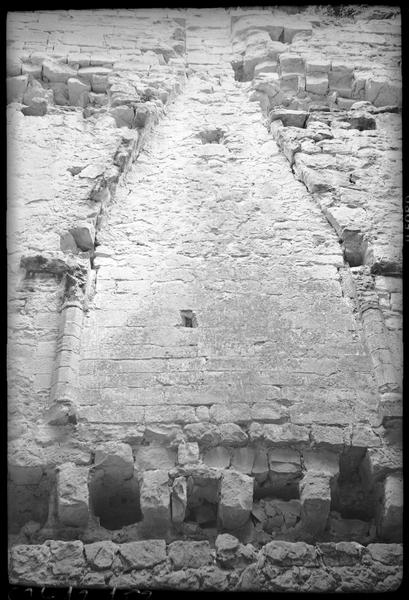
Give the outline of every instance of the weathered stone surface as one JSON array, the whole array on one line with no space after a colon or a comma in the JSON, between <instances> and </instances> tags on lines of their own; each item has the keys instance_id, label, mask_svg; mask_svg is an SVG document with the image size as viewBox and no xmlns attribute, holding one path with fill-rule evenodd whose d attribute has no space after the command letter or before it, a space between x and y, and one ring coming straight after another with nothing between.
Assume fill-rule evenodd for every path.
<instances>
[{"instance_id":1,"label":"weathered stone surface","mask_svg":"<svg viewBox=\"0 0 409 600\"><path fill-rule=\"evenodd\" d=\"M218 428L220 435L221 442L226 445L237 446L243 445L247 442L248 438L246 434L240 426L234 423L221 423Z\"/></svg>"},{"instance_id":2,"label":"weathered stone surface","mask_svg":"<svg viewBox=\"0 0 409 600\"><path fill-rule=\"evenodd\" d=\"M173 569L177 570L189 568L199 568L204 566L211 561L210 547L208 541L202 541L192 542L183 540L172 542L168 547L168 555L172 563Z\"/></svg>"},{"instance_id":3,"label":"weathered stone surface","mask_svg":"<svg viewBox=\"0 0 409 600\"><path fill-rule=\"evenodd\" d=\"M105 472L120 478L127 479L133 475L134 467L134 461L131 446L127 444L114 442L106 442L103 444L99 445L95 452L94 464L96 468L102 468Z\"/></svg>"},{"instance_id":4,"label":"weathered stone surface","mask_svg":"<svg viewBox=\"0 0 409 600\"><path fill-rule=\"evenodd\" d=\"M277 120L281 120L284 126L290 126L302 128L305 126L305 123L308 116L308 113L304 111L294 110L274 109L270 113L270 117L271 121Z\"/></svg>"},{"instance_id":5,"label":"weathered stone surface","mask_svg":"<svg viewBox=\"0 0 409 600\"><path fill-rule=\"evenodd\" d=\"M260 569L267 560L271 564L283 567L290 567L294 565L298 566L311 567L317 565L317 556L315 547L301 542L294 543L283 541L274 541L265 545L261 550L259 554L258 565Z\"/></svg>"},{"instance_id":6,"label":"weathered stone surface","mask_svg":"<svg viewBox=\"0 0 409 600\"><path fill-rule=\"evenodd\" d=\"M77 580L79 576L83 573L86 563L84 555L84 549L82 541L60 541L52 540L45 543L49 545L50 551L51 569L54 576L61 578L64 578L67 583L73 580Z\"/></svg>"},{"instance_id":7,"label":"weathered stone surface","mask_svg":"<svg viewBox=\"0 0 409 600\"><path fill-rule=\"evenodd\" d=\"M88 467L77 466L73 463L66 463L58 467L57 478L57 517L62 525L73 527L83 528L87 525L89 513L89 502L88 479L89 470Z\"/></svg>"},{"instance_id":8,"label":"weathered stone surface","mask_svg":"<svg viewBox=\"0 0 409 600\"><path fill-rule=\"evenodd\" d=\"M69 230L74 239L76 244L81 251L88 251L94 249L95 235L95 227L90 223L82 223Z\"/></svg>"},{"instance_id":9,"label":"weathered stone surface","mask_svg":"<svg viewBox=\"0 0 409 600\"><path fill-rule=\"evenodd\" d=\"M194 463L198 462L199 458L199 448L197 442L189 442L187 443L183 443L178 445L178 464L183 465L189 463Z\"/></svg>"},{"instance_id":10,"label":"weathered stone surface","mask_svg":"<svg viewBox=\"0 0 409 600\"><path fill-rule=\"evenodd\" d=\"M378 523L377 527L381 538L386 541L397 542L401 541L403 533L403 481L401 473L394 473L387 476L383 485L382 504L378 518Z\"/></svg>"},{"instance_id":11,"label":"weathered stone surface","mask_svg":"<svg viewBox=\"0 0 409 600\"><path fill-rule=\"evenodd\" d=\"M231 467L236 470L249 475L252 473L255 456L255 450L250 447L245 447L243 448L238 448L234 449L232 457Z\"/></svg>"},{"instance_id":12,"label":"weathered stone surface","mask_svg":"<svg viewBox=\"0 0 409 600\"><path fill-rule=\"evenodd\" d=\"M307 473L300 483L301 517L301 527L313 535L318 535L324 531L329 513L331 500L330 488L329 481L330 477L316 473Z\"/></svg>"},{"instance_id":13,"label":"weathered stone surface","mask_svg":"<svg viewBox=\"0 0 409 600\"><path fill-rule=\"evenodd\" d=\"M46 114L48 109L48 104L46 98L36 97L32 97L31 101L29 106L23 106L22 113L26 116L42 116Z\"/></svg>"},{"instance_id":14,"label":"weathered stone surface","mask_svg":"<svg viewBox=\"0 0 409 600\"><path fill-rule=\"evenodd\" d=\"M88 102L88 93L92 90L89 84L85 83L74 77L67 80L68 92L69 99L70 103L74 106L78 106L85 107Z\"/></svg>"},{"instance_id":15,"label":"weathered stone surface","mask_svg":"<svg viewBox=\"0 0 409 600\"><path fill-rule=\"evenodd\" d=\"M168 483L168 472L161 470L153 470L144 472L141 488L140 500L144 526L148 529L153 531L168 526L171 517L170 512L170 489Z\"/></svg>"},{"instance_id":16,"label":"weathered stone surface","mask_svg":"<svg viewBox=\"0 0 409 600\"><path fill-rule=\"evenodd\" d=\"M203 457L203 462L207 465L211 467L222 469L228 468L230 466L231 458L230 453L227 448L222 446L218 446L208 450Z\"/></svg>"},{"instance_id":17,"label":"weathered stone surface","mask_svg":"<svg viewBox=\"0 0 409 600\"><path fill-rule=\"evenodd\" d=\"M327 567L336 566L352 566L356 565L360 562L360 558L363 551L364 547L355 542L340 542L338 543L320 543L318 546L320 552Z\"/></svg>"},{"instance_id":18,"label":"weathered stone surface","mask_svg":"<svg viewBox=\"0 0 409 600\"><path fill-rule=\"evenodd\" d=\"M7 103L16 102L22 102L28 83L28 75L19 75L15 77L7 77Z\"/></svg>"},{"instance_id":19,"label":"weathered stone surface","mask_svg":"<svg viewBox=\"0 0 409 600\"><path fill-rule=\"evenodd\" d=\"M150 568L166 560L166 543L164 540L156 539L142 541L130 542L118 545L118 555L123 563L125 571L136 569L138 570L143 569Z\"/></svg>"},{"instance_id":20,"label":"weathered stone surface","mask_svg":"<svg viewBox=\"0 0 409 600\"><path fill-rule=\"evenodd\" d=\"M70 77L72 78L76 76L77 72L73 69L67 65L62 64L49 59L45 59L43 63L42 68L42 72L43 78L50 82L55 83L66 83Z\"/></svg>"},{"instance_id":21,"label":"weathered stone surface","mask_svg":"<svg viewBox=\"0 0 409 600\"><path fill-rule=\"evenodd\" d=\"M19 545L11 547L10 559L11 565L9 573L12 580L19 583L29 585L41 585L45 583L50 576L49 567L51 554L49 546L45 545Z\"/></svg>"},{"instance_id":22,"label":"weathered stone surface","mask_svg":"<svg viewBox=\"0 0 409 600\"><path fill-rule=\"evenodd\" d=\"M229 534L219 534L215 540L216 560L223 568L241 568L247 566L248 564L257 560L257 552L251 544L244 546L240 543L238 539Z\"/></svg>"},{"instance_id":23,"label":"weathered stone surface","mask_svg":"<svg viewBox=\"0 0 409 600\"><path fill-rule=\"evenodd\" d=\"M221 441L220 431L219 427L212 425L208 423L193 423L185 426L184 430L189 440L195 440L202 444L211 445L216 445Z\"/></svg>"},{"instance_id":24,"label":"weathered stone surface","mask_svg":"<svg viewBox=\"0 0 409 600\"><path fill-rule=\"evenodd\" d=\"M370 557L375 561L382 563L386 565L396 565L402 563L402 553L403 549L401 544L396 544L392 543L388 544L384 543L374 543L368 545L366 549L369 553Z\"/></svg>"},{"instance_id":25,"label":"weathered stone surface","mask_svg":"<svg viewBox=\"0 0 409 600\"><path fill-rule=\"evenodd\" d=\"M87 561L93 568L101 570L110 569L114 560L118 547L113 542L106 540L83 545Z\"/></svg>"},{"instance_id":26,"label":"weathered stone surface","mask_svg":"<svg viewBox=\"0 0 409 600\"><path fill-rule=\"evenodd\" d=\"M138 472L142 473L147 470L157 470L159 469L164 470L172 468L175 464L176 460L176 452L162 446L151 445L149 446L141 446L135 450L135 468Z\"/></svg>"},{"instance_id":27,"label":"weathered stone surface","mask_svg":"<svg viewBox=\"0 0 409 600\"><path fill-rule=\"evenodd\" d=\"M225 471L222 479L220 493L219 510L218 515L224 528L233 530L238 528L243 525L249 517L253 499L253 479L245 475L234 472Z\"/></svg>"}]
</instances>

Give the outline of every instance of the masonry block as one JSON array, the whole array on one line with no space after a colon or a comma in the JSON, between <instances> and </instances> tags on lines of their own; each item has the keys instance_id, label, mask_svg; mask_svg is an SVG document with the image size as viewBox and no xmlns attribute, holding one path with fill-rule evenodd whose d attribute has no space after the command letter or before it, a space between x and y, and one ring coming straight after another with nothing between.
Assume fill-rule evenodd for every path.
<instances>
[{"instance_id":1,"label":"masonry block","mask_svg":"<svg viewBox=\"0 0 409 600\"><path fill-rule=\"evenodd\" d=\"M168 556L172 563L173 569L178 570L188 568L199 568L211 563L211 555L210 546L208 541L189 541L181 540L170 543L168 547Z\"/></svg>"},{"instance_id":2,"label":"masonry block","mask_svg":"<svg viewBox=\"0 0 409 600\"><path fill-rule=\"evenodd\" d=\"M155 445L152 444L148 446L142 445L135 450L135 468L138 472L142 473L147 470L167 470L174 467L176 459L176 452L173 450L163 446Z\"/></svg>"},{"instance_id":3,"label":"masonry block","mask_svg":"<svg viewBox=\"0 0 409 600\"><path fill-rule=\"evenodd\" d=\"M7 103L16 102L22 102L24 94L27 88L28 82L28 75L19 75L19 76L7 78Z\"/></svg>"},{"instance_id":4,"label":"masonry block","mask_svg":"<svg viewBox=\"0 0 409 600\"><path fill-rule=\"evenodd\" d=\"M46 59L43 63L43 79L47 80L53 83L67 83L68 79L71 78L76 77L77 71L68 66L68 65L56 62L50 59Z\"/></svg>"},{"instance_id":5,"label":"masonry block","mask_svg":"<svg viewBox=\"0 0 409 600\"><path fill-rule=\"evenodd\" d=\"M381 507L377 517L377 527L378 533L382 540L389 542L401 542L403 534L403 479L401 473L392 473L386 477L383 485L383 489L381 497Z\"/></svg>"},{"instance_id":6,"label":"masonry block","mask_svg":"<svg viewBox=\"0 0 409 600\"><path fill-rule=\"evenodd\" d=\"M69 230L75 241L77 246L80 250L85 252L94 249L95 233L95 227L90 223L86 222L84 223L80 223L74 227Z\"/></svg>"},{"instance_id":7,"label":"masonry block","mask_svg":"<svg viewBox=\"0 0 409 600\"><path fill-rule=\"evenodd\" d=\"M258 566L261 567L267 562L280 567L291 567L295 566L310 567L317 567L317 554L314 546L301 542L294 543L285 541L273 541L264 545L259 554Z\"/></svg>"},{"instance_id":8,"label":"masonry block","mask_svg":"<svg viewBox=\"0 0 409 600\"><path fill-rule=\"evenodd\" d=\"M219 506L218 514L222 526L227 529L233 530L238 528L245 524L249 517L253 501L253 479L246 475L240 473L225 471L221 482Z\"/></svg>"},{"instance_id":9,"label":"masonry block","mask_svg":"<svg viewBox=\"0 0 409 600\"><path fill-rule=\"evenodd\" d=\"M155 531L164 529L169 526L171 518L170 511L170 490L168 480L168 472L162 470L146 471L142 480L140 500L141 509L143 516L143 525L144 529Z\"/></svg>"},{"instance_id":10,"label":"masonry block","mask_svg":"<svg viewBox=\"0 0 409 600\"><path fill-rule=\"evenodd\" d=\"M301 525L302 529L312 535L318 535L322 534L325 528L330 509L331 500L330 487L330 477L314 473L312 474L307 473L300 483L301 519Z\"/></svg>"},{"instance_id":11,"label":"masonry block","mask_svg":"<svg viewBox=\"0 0 409 600\"><path fill-rule=\"evenodd\" d=\"M91 567L99 570L110 569L113 563L117 549L116 544L109 540L105 540L83 545L86 558Z\"/></svg>"},{"instance_id":12,"label":"masonry block","mask_svg":"<svg viewBox=\"0 0 409 600\"><path fill-rule=\"evenodd\" d=\"M63 578L65 578L66 582L74 582L77 578L83 574L86 566L83 543L80 541L70 541L50 540L46 542L50 548L51 557L50 558L51 568L53 575Z\"/></svg>"},{"instance_id":13,"label":"masonry block","mask_svg":"<svg viewBox=\"0 0 409 600\"><path fill-rule=\"evenodd\" d=\"M10 559L9 576L12 581L21 585L43 585L50 576L49 570L50 568L50 547L44 544L34 545L30 545L21 544L12 547L10 553Z\"/></svg>"},{"instance_id":14,"label":"masonry block","mask_svg":"<svg viewBox=\"0 0 409 600\"><path fill-rule=\"evenodd\" d=\"M138 570L151 568L156 565L166 560L166 544L165 540L159 539L149 539L149 540L129 542L118 545L118 555L124 565L125 572L134 569Z\"/></svg>"},{"instance_id":15,"label":"masonry block","mask_svg":"<svg viewBox=\"0 0 409 600\"><path fill-rule=\"evenodd\" d=\"M231 458L230 454L227 448L220 446L212 448L205 452L203 458L203 462L207 465L214 468L223 469L228 468L230 464Z\"/></svg>"},{"instance_id":16,"label":"masonry block","mask_svg":"<svg viewBox=\"0 0 409 600\"><path fill-rule=\"evenodd\" d=\"M328 77L325 75L320 75L312 74L306 76L306 88L305 86L306 91L317 95L324 96L328 93Z\"/></svg>"},{"instance_id":17,"label":"masonry block","mask_svg":"<svg viewBox=\"0 0 409 600\"><path fill-rule=\"evenodd\" d=\"M111 442L107 442L98 446L95 451L95 460L94 464L95 468L102 468L106 474L108 474L118 479L128 479L133 476L134 468L134 461L131 446L125 443Z\"/></svg>"},{"instance_id":18,"label":"masonry block","mask_svg":"<svg viewBox=\"0 0 409 600\"><path fill-rule=\"evenodd\" d=\"M252 471L253 466L255 457L255 450L250 447L240 447L233 450L231 467L236 470L249 475Z\"/></svg>"},{"instance_id":19,"label":"masonry block","mask_svg":"<svg viewBox=\"0 0 409 600\"><path fill-rule=\"evenodd\" d=\"M303 451L303 457L304 465L308 473L312 473L312 472L323 475L327 475L333 477L339 473L339 454L323 449L318 451L308 450Z\"/></svg>"},{"instance_id":20,"label":"masonry block","mask_svg":"<svg viewBox=\"0 0 409 600\"><path fill-rule=\"evenodd\" d=\"M87 525L89 513L88 467L77 466L73 463L66 463L58 467L57 476L57 517L60 523L66 526L72 527L83 528Z\"/></svg>"},{"instance_id":21,"label":"masonry block","mask_svg":"<svg viewBox=\"0 0 409 600\"><path fill-rule=\"evenodd\" d=\"M177 459L179 464L182 465L190 463L194 463L198 462L199 458L199 447L197 442L190 442L186 443L184 442L178 445L178 457Z\"/></svg>"},{"instance_id":22,"label":"masonry block","mask_svg":"<svg viewBox=\"0 0 409 600\"><path fill-rule=\"evenodd\" d=\"M69 78L67 82L68 90L68 94L69 100L71 105L76 106L80 106L85 107L88 102L89 97L89 93L91 90L91 86L88 84L83 82L76 78Z\"/></svg>"}]
</instances>

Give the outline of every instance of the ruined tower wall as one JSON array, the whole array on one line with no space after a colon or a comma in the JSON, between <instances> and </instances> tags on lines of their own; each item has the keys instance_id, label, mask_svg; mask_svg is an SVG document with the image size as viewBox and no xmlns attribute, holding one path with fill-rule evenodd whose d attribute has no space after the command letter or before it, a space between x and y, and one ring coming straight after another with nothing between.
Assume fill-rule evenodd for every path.
<instances>
[{"instance_id":1,"label":"ruined tower wall","mask_svg":"<svg viewBox=\"0 0 409 600\"><path fill-rule=\"evenodd\" d=\"M400 442L401 392L401 218L400 25L398 12L377 7L339 19L310 8L301 14L269 9L56 11L9 14L8 31L8 170L9 330L9 478L10 578L22 584L231 590L376 591L395 589L400 581L402 486Z\"/></svg>"}]
</instances>

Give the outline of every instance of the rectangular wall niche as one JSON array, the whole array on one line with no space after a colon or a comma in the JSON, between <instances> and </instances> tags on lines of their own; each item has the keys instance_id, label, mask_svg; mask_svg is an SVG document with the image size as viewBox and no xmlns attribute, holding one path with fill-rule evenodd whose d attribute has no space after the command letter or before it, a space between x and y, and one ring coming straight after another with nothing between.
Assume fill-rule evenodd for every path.
<instances>
[{"instance_id":1,"label":"rectangular wall niche","mask_svg":"<svg viewBox=\"0 0 409 600\"><path fill-rule=\"evenodd\" d=\"M187 507L186 511L185 522L195 522L202 528L209 528L217 526L217 510L219 498L219 479L201 477L199 476L195 477L189 476L187 482Z\"/></svg>"},{"instance_id":2,"label":"rectangular wall niche","mask_svg":"<svg viewBox=\"0 0 409 600\"><path fill-rule=\"evenodd\" d=\"M117 530L142 520L142 515L140 507L140 497L139 482L135 476L127 480L125 480L110 473L106 473L102 470L96 470L89 485L91 510L95 516L99 518L100 525L106 529L111 530Z\"/></svg>"},{"instance_id":3,"label":"rectangular wall niche","mask_svg":"<svg viewBox=\"0 0 409 600\"><path fill-rule=\"evenodd\" d=\"M52 478L44 474L39 482L35 484L17 484L11 480L7 484L8 500L8 525L9 533L13 534L17 534L24 525L30 522L37 524L39 529L45 525L48 517L50 494L52 483Z\"/></svg>"},{"instance_id":4,"label":"rectangular wall niche","mask_svg":"<svg viewBox=\"0 0 409 600\"><path fill-rule=\"evenodd\" d=\"M331 488L331 511L338 512L343 519L357 519L363 521L370 521L374 516L375 508L374 491L372 486L368 479L362 476L362 471L361 464L365 455L366 450L363 448L350 448L342 453L340 457L340 469L339 476L334 479Z\"/></svg>"}]
</instances>

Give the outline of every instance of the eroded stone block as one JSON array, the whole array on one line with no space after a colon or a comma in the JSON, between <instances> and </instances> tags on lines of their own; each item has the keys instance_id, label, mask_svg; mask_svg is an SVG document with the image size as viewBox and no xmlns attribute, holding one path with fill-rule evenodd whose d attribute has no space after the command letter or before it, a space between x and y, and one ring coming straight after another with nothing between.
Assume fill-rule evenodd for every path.
<instances>
[{"instance_id":1,"label":"eroded stone block","mask_svg":"<svg viewBox=\"0 0 409 600\"><path fill-rule=\"evenodd\" d=\"M203 462L210 467L217 468L221 469L228 468L230 464L231 458L230 454L227 448L221 446L217 446L208 450L203 457Z\"/></svg>"},{"instance_id":2,"label":"eroded stone block","mask_svg":"<svg viewBox=\"0 0 409 600\"><path fill-rule=\"evenodd\" d=\"M149 568L166 560L166 544L165 540L159 539L149 539L151 540L138 541L125 543L118 545L118 555L123 562L125 571L134 569L139 570Z\"/></svg>"},{"instance_id":3,"label":"eroded stone block","mask_svg":"<svg viewBox=\"0 0 409 600\"><path fill-rule=\"evenodd\" d=\"M400 542L403 534L403 481L401 473L392 473L386 477L383 490L382 499L382 504L378 518L378 522L377 526L378 532L382 540L393 542Z\"/></svg>"},{"instance_id":4,"label":"eroded stone block","mask_svg":"<svg viewBox=\"0 0 409 600\"><path fill-rule=\"evenodd\" d=\"M118 478L128 479L128 478L132 477L134 470L134 462L131 445L115 442L107 442L98 446L95 452L95 468L102 468L106 473Z\"/></svg>"},{"instance_id":5,"label":"eroded stone block","mask_svg":"<svg viewBox=\"0 0 409 600\"><path fill-rule=\"evenodd\" d=\"M85 556L89 564L96 569L110 569L114 560L117 549L117 545L109 540L104 540L84 545Z\"/></svg>"},{"instance_id":6,"label":"eroded stone block","mask_svg":"<svg viewBox=\"0 0 409 600\"><path fill-rule=\"evenodd\" d=\"M141 509L143 516L143 526L147 529L152 528L153 532L157 529L162 529L168 526L170 522L170 489L168 483L168 472L161 470L153 470L144 473L141 488L141 494L140 499Z\"/></svg>"},{"instance_id":7,"label":"eroded stone block","mask_svg":"<svg viewBox=\"0 0 409 600\"><path fill-rule=\"evenodd\" d=\"M16 102L22 102L24 94L26 90L28 83L28 75L19 75L19 76L7 78L7 103Z\"/></svg>"},{"instance_id":8,"label":"eroded stone block","mask_svg":"<svg viewBox=\"0 0 409 600\"><path fill-rule=\"evenodd\" d=\"M43 63L43 78L53 83L67 83L68 79L71 78L76 77L77 71L68 66L68 65L56 62L50 59L46 59Z\"/></svg>"},{"instance_id":9,"label":"eroded stone block","mask_svg":"<svg viewBox=\"0 0 409 600\"><path fill-rule=\"evenodd\" d=\"M52 540L45 543L50 546L51 560L51 567L52 571L55 576L64 577L69 581L78 578L84 571L86 565L83 547L83 543L80 541L62 541Z\"/></svg>"},{"instance_id":10,"label":"eroded stone block","mask_svg":"<svg viewBox=\"0 0 409 600\"><path fill-rule=\"evenodd\" d=\"M317 474L311 474L307 474L300 483L301 517L301 527L307 532L313 535L319 535L324 531L329 514L331 501L330 486L330 477Z\"/></svg>"},{"instance_id":11,"label":"eroded stone block","mask_svg":"<svg viewBox=\"0 0 409 600\"><path fill-rule=\"evenodd\" d=\"M179 444L178 449L178 463L181 465L198 462L199 458L199 447L197 442L190 442L184 443Z\"/></svg>"},{"instance_id":12,"label":"eroded stone block","mask_svg":"<svg viewBox=\"0 0 409 600\"><path fill-rule=\"evenodd\" d=\"M88 95L91 90L91 86L88 84L83 82L76 78L69 78L67 81L68 91L68 95L70 103L74 106L78 106L85 107L88 102Z\"/></svg>"},{"instance_id":13,"label":"eroded stone block","mask_svg":"<svg viewBox=\"0 0 409 600\"><path fill-rule=\"evenodd\" d=\"M233 530L242 526L249 518L253 500L253 479L246 475L240 473L225 471L221 482L219 508L218 515L223 527Z\"/></svg>"},{"instance_id":14,"label":"eroded stone block","mask_svg":"<svg viewBox=\"0 0 409 600\"><path fill-rule=\"evenodd\" d=\"M313 567L317 566L317 556L315 547L311 545L301 542L274 541L267 544L260 550L259 561L260 566L266 561L281 567L291 567L296 566Z\"/></svg>"},{"instance_id":15,"label":"eroded stone block","mask_svg":"<svg viewBox=\"0 0 409 600\"><path fill-rule=\"evenodd\" d=\"M175 570L190 568L197 568L207 565L211 560L211 555L209 541L189 541L181 540L170 543L168 547L168 555Z\"/></svg>"},{"instance_id":16,"label":"eroded stone block","mask_svg":"<svg viewBox=\"0 0 409 600\"><path fill-rule=\"evenodd\" d=\"M78 466L73 463L66 463L58 467L57 478L57 516L60 522L66 526L82 528L87 525L89 513L89 501L88 478L89 471L88 467L84 467Z\"/></svg>"},{"instance_id":17,"label":"eroded stone block","mask_svg":"<svg viewBox=\"0 0 409 600\"><path fill-rule=\"evenodd\" d=\"M232 459L231 467L243 473L251 475L255 457L255 450L250 447L243 447L234 449Z\"/></svg>"}]
</instances>

